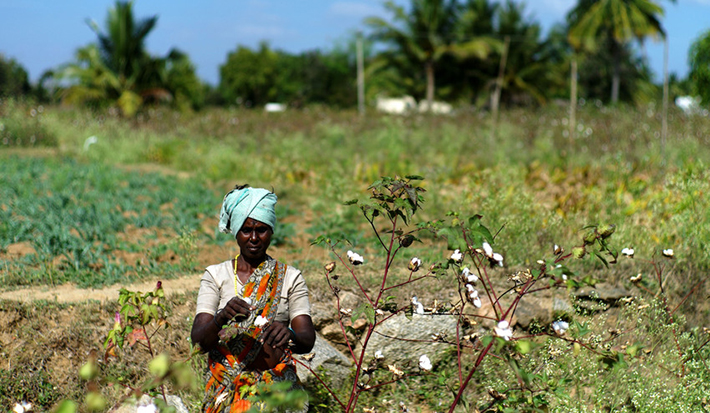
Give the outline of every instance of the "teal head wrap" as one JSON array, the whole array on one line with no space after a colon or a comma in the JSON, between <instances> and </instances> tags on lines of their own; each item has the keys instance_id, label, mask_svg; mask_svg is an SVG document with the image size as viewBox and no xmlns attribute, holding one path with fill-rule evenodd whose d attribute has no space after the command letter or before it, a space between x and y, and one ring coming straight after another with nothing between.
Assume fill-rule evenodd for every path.
<instances>
[{"instance_id":1,"label":"teal head wrap","mask_svg":"<svg viewBox=\"0 0 710 413\"><path fill-rule=\"evenodd\" d=\"M275 228L276 218L274 207L277 201L277 196L270 191L260 188L253 188L248 187L241 189L235 189L228 193L224 198L220 214L219 230L224 233L230 233L236 238L237 233L241 228L247 218L251 218L266 224L270 226L272 230Z\"/></svg>"}]
</instances>

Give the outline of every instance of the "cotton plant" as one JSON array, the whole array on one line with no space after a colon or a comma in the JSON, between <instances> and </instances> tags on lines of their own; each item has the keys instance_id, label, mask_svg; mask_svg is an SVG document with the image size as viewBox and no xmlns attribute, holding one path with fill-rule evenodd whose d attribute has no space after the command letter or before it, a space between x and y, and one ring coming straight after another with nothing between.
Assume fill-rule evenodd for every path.
<instances>
[{"instance_id":1,"label":"cotton plant","mask_svg":"<svg viewBox=\"0 0 710 413\"><path fill-rule=\"evenodd\" d=\"M376 256L361 245L359 251L341 248L346 241L320 237L314 242L328 247L336 260L324 266L325 279L335 296L342 333L346 342L347 352L354 363L355 370L347 397L341 396L321 381L343 412L354 412L361 394L384 385L424 374L434 374L433 363L426 354L401 365L385 360L384 349L377 349L370 358L364 357L370 339L382 322L399 313L419 316L451 314L458 320L455 338L432 333L430 341L449 343L455 348L458 381L447 409L450 413L458 406L481 363L490 355L509 361L516 374L521 374L513 354L530 352L533 338L523 331L516 331L515 321L518 305L527 295L551 288L577 288L584 284L565 263L570 260L596 256L606 265L615 263L619 254L610 244L610 238L616 228L612 225L587 226L579 244L566 248L558 244L552 245L551 256L534 261L531 268L510 270L504 247L496 242L498 238L483 224L482 216L461 217L458 213L450 213L447 219L419 223L412 229L411 218L421 207L423 189L415 183L420 177L384 178L370 186L371 198L347 202L358 207L374 232L377 246L385 251L381 279L371 289L364 285L360 267L367 257ZM391 300L391 292L404 286L416 292L416 283L427 278L452 276L457 288L458 297L443 312L437 303L428 308L416 294L410 295L407 303L398 304ZM398 258L413 242L421 242L417 235L421 230L432 233L435 239L446 241L447 252L441 255L445 258L428 262L417 256ZM539 333L554 339L567 341L584 348L593 348L579 339L583 327L571 319L557 319ZM344 274L353 280L365 302L358 309L342 309L337 282ZM366 319L366 326L357 346L347 337L347 327L362 318ZM396 267L406 274L403 282L388 283L391 272ZM378 263L376 259L368 258L368 272ZM633 249L623 249L622 256L633 257ZM663 255L670 258L665 250Z\"/></svg>"}]
</instances>

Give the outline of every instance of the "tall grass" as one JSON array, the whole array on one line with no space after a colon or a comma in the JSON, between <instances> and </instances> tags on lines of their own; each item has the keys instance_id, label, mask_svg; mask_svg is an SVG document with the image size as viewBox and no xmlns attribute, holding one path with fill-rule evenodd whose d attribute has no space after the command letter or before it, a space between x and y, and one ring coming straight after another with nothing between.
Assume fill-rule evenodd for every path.
<instances>
[{"instance_id":1,"label":"tall grass","mask_svg":"<svg viewBox=\"0 0 710 413\"><path fill-rule=\"evenodd\" d=\"M521 265L548 251L552 244L568 244L585 224L615 223L621 241L649 256L671 246L677 250L677 264L690 274L710 268L710 253L703 246L708 238L708 173L705 167L710 159L710 119L670 111L668 144L660 146L660 113L654 105L642 108L623 107L609 108L592 102L581 106L575 135L568 136L566 108L551 106L538 109L515 109L502 113L498 130L493 133L488 113L465 111L449 116L385 116L370 112L363 118L353 111L333 111L320 107L275 114L252 110L215 109L196 113L181 113L154 108L129 121L107 112L97 113L52 107L43 109L42 126L57 138L56 156L105 165L152 165L188 175L220 194L237 182L276 189L286 207L302 212L298 230L314 237L324 232L345 233L358 240L358 228L344 209L334 206L366 188L367 184L384 175L422 174L425 187L438 189L428 196L421 219L438 218L450 210L483 213L492 228L503 229L500 233L510 266ZM28 112L26 108L4 102L3 113ZM98 142L85 149L86 138L96 136ZM156 186L170 192L167 182Z\"/></svg>"}]
</instances>

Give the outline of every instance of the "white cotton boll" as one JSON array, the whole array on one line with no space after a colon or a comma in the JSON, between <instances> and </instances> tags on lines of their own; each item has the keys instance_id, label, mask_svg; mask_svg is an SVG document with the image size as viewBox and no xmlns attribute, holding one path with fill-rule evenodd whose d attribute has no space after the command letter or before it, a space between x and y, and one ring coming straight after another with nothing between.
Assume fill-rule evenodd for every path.
<instances>
[{"instance_id":1,"label":"white cotton boll","mask_svg":"<svg viewBox=\"0 0 710 413\"><path fill-rule=\"evenodd\" d=\"M475 297L472 302L473 306L477 308L481 308L482 304L482 303L479 297Z\"/></svg>"},{"instance_id":2,"label":"white cotton boll","mask_svg":"<svg viewBox=\"0 0 710 413\"><path fill-rule=\"evenodd\" d=\"M421 315L424 314L424 309L422 304L421 303L417 303L416 308L416 313Z\"/></svg>"},{"instance_id":3,"label":"white cotton boll","mask_svg":"<svg viewBox=\"0 0 710 413\"><path fill-rule=\"evenodd\" d=\"M381 350L377 350L374 355L375 359L382 360L380 359L384 359L384 356L382 351Z\"/></svg>"},{"instance_id":4,"label":"white cotton boll","mask_svg":"<svg viewBox=\"0 0 710 413\"><path fill-rule=\"evenodd\" d=\"M672 258L674 257L674 253L673 249L664 249L662 252L663 256L667 257L668 258Z\"/></svg>"},{"instance_id":5,"label":"white cotton boll","mask_svg":"<svg viewBox=\"0 0 710 413\"><path fill-rule=\"evenodd\" d=\"M508 341L512 338L512 329L510 329L509 322L506 320L501 320L494 329L496 336L500 337Z\"/></svg>"},{"instance_id":6,"label":"white cotton boll","mask_svg":"<svg viewBox=\"0 0 710 413\"><path fill-rule=\"evenodd\" d=\"M559 320L552 323L553 330L554 330L556 334L560 335L564 335L567 330L569 329L569 325L566 321L560 320Z\"/></svg>"},{"instance_id":7,"label":"white cotton boll","mask_svg":"<svg viewBox=\"0 0 710 413\"><path fill-rule=\"evenodd\" d=\"M463 256L459 249L456 249L451 255L450 257L453 261L460 262L463 260Z\"/></svg>"},{"instance_id":8,"label":"white cotton boll","mask_svg":"<svg viewBox=\"0 0 710 413\"><path fill-rule=\"evenodd\" d=\"M467 289L469 292L470 293L474 291L475 291L475 287L474 286L470 284L467 284L465 285Z\"/></svg>"},{"instance_id":9,"label":"white cotton boll","mask_svg":"<svg viewBox=\"0 0 710 413\"><path fill-rule=\"evenodd\" d=\"M498 262L499 266L503 266L503 257L502 255L498 253L494 253L492 257L492 259Z\"/></svg>"},{"instance_id":10,"label":"white cotton boll","mask_svg":"<svg viewBox=\"0 0 710 413\"><path fill-rule=\"evenodd\" d=\"M416 296L413 296L411 300L411 301L415 308L414 307L414 312L415 312L420 315L425 313L424 312L423 304L419 302Z\"/></svg>"},{"instance_id":11,"label":"white cotton boll","mask_svg":"<svg viewBox=\"0 0 710 413\"><path fill-rule=\"evenodd\" d=\"M260 315L255 319L254 324L257 327L261 327L267 324L268 323L268 319Z\"/></svg>"},{"instance_id":12,"label":"white cotton boll","mask_svg":"<svg viewBox=\"0 0 710 413\"><path fill-rule=\"evenodd\" d=\"M419 360L419 367L423 370L427 370L427 371L432 369L432 365L430 360L427 355L422 355Z\"/></svg>"},{"instance_id":13,"label":"white cotton boll","mask_svg":"<svg viewBox=\"0 0 710 413\"><path fill-rule=\"evenodd\" d=\"M462 270L462 276L470 283L475 283L479 280L478 276L471 272L468 268L469 267L464 267Z\"/></svg>"},{"instance_id":14,"label":"white cotton boll","mask_svg":"<svg viewBox=\"0 0 710 413\"><path fill-rule=\"evenodd\" d=\"M350 250L347 253L348 258L350 262L354 265L359 265L363 263L364 262L364 258L360 255Z\"/></svg>"},{"instance_id":15,"label":"white cotton boll","mask_svg":"<svg viewBox=\"0 0 710 413\"><path fill-rule=\"evenodd\" d=\"M493 256L493 250L489 243L485 242L483 242L482 247L486 256L491 257Z\"/></svg>"},{"instance_id":16,"label":"white cotton boll","mask_svg":"<svg viewBox=\"0 0 710 413\"><path fill-rule=\"evenodd\" d=\"M635 252L634 249L630 248L624 248L621 250L621 254L629 257L633 257Z\"/></svg>"}]
</instances>

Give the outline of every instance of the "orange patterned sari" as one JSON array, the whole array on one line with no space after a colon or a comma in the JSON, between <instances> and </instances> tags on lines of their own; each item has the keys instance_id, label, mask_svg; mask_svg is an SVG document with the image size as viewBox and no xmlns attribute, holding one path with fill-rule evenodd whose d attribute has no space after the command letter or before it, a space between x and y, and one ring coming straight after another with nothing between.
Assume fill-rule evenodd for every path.
<instances>
[{"instance_id":1,"label":"orange patterned sari","mask_svg":"<svg viewBox=\"0 0 710 413\"><path fill-rule=\"evenodd\" d=\"M267 256L266 260L253 272L241 290L236 293L241 297L248 297L256 308L246 319L238 322L233 320L219 332L220 342L216 348L210 351L208 360L209 370L207 378L206 393L202 408L203 413L228 413L245 412L251 408L257 382L269 383L286 380L294 383L293 388L300 388L300 383L296 374L295 366L289 350L285 350L282 358L274 368L264 371L253 371L246 369L256 358L262 349L263 344L259 341L263 328L254 324L255 319L260 316L267 319L269 323L273 321L276 314L286 271L286 266ZM256 407L262 408L257 402Z\"/></svg>"}]
</instances>

